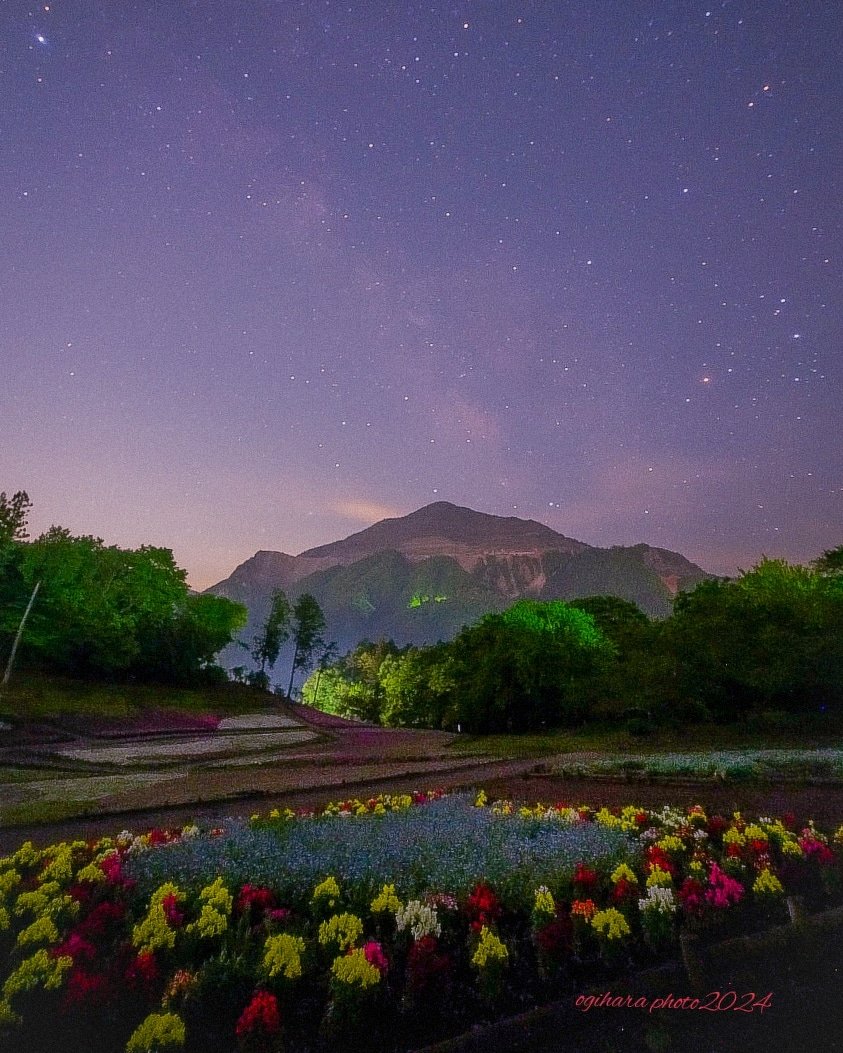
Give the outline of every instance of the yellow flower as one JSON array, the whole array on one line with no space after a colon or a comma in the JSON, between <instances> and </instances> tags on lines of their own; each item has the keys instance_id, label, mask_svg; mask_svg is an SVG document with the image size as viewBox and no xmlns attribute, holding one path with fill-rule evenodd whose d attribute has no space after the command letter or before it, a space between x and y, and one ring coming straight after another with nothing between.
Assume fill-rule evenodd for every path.
<instances>
[{"instance_id":1,"label":"yellow flower","mask_svg":"<svg viewBox=\"0 0 843 1053\"><path fill-rule=\"evenodd\" d=\"M615 908L608 908L594 914L590 923L597 933L610 941L617 940L629 935L631 931L624 915Z\"/></svg>"},{"instance_id":2,"label":"yellow flower","mask_svg":"<svg viewBox=\"0 0 843 1053\"><path fill-rule=\"evenodd\" d=\"M750 841L754 840L767 842L768 838L767 834L760 826L753 824L746 826L743 832L744 838Z\"/></svg>"},{"instance_id":3,"label":"yellow flower","mask_svg":"<svg viewBox=\"0 0 843 1053\"><path fill-rule=\"evenodd\" d=\"M318 938L320 945L327 946L334 943L341 952L352 946L363 933L363 922L355 915L348 913L338 915L335 915L320 924Z\"/></svg>"},{"instance_id":4,"label":"yellow flower","mask_svg":"<svg viewBox=\"0 0 843 1053\"><path fill-rule=\"evenodd\" d=\"M764 868L759 873L753 885L753 892L759 895L781 895L785 892L783 886L779 880L768 868Z\"/></svg>"},{"instance_id":5,"label":"yellow flower","mask_svg":"<svg viewBox=\"0 0 843 1053\"><path fill-rule=\"evenodd\" d=\"M724 845L733 844L742 845L746 842L744 837L736 828L728 828L723 834L723 841Z\"/></svg>"},{"instance_id":6,"label":"yellow flower","mask_svg":"<svg viewBox=\"0 0 843 1053\"><path fill-rule=\"evenodd\" d=\"M488 798L485 792L482 788L477 794L474 803L476 807L481 808L486 806Z\"/></svg>"},{"instance_id":7,"label":"yellow flower","mask_svg":"<svg viewBox=\"0 0 843 1053\"><path fill-rule=\"evenodd\" d=\"M201 890L199 898L202 905L199 918L187 926L187 932L197 932L201 938L212 938L220 935L228 928L228 917L231 911L233 903L233 898L230 892L226 888L222 878L218 877L214 882Z\"/></svg>"},{"instance_id":8,"label":"yellow flower","mask_svg":"<svg viewBox=\"0 0 843 1053\"><path fill-rule=\"evenodd\" d=\"M372 902L370 908L371 913L375 914L386 912L394 914L400 910L402 906L400 899L398 898L394 884L385 884Z\"/></svg>"},{"instance_id":9,"label":"yellow flower","mask_svg":"<svg viewBox=\"0 0 843 1053\"><path fill-rule=\"evenodd\" d=\"M55 923L49 915L42 915L19 933L16 942L18 947L41 943L54 944L59 941L59 933Z\"/></svg>"},{"instance_id":10,"label":"yellow flower","mask_svg":"<svg viewBox=\"0 0 843 1053\"><path fill-rule=\"evenodd\" d=\"M488 967L505 965L509 958L508 950L501 940L487 927L483 925L481 929L479 942L471 960L473 965L479 969L483 969Z\"/></svg>"},{"instance_id":11,"label":"yellow flower","mask_svg":"<svg viewBox=\"0 0 843 1053\"><path fill-rule=\"evenodd\" d=\"M72 967L74 961L68 956L51 956L46 949L42 948L23 961L7 978L2 989L3 999L8 1003L16 994L41 986L48 990L58 989L63 981L64 973Z\"/></svg>"},{"instance_id":12,"label":"yellow flower","mask_svg":"<svg viewBox=\"0 0 843 1053\"><path fill-rule=\"evenodd\" d=\"M377 967L371 964L367 959L362 948L356 948L348 954L336 958L331 967L331 974L335 981L348 987L357 987L363 990L373 987L381 981L381 974Z\"/></svg>"},{"instance_id":13,"label":"yellow flower","mask_svg":"<svg viewBox=\"0 0 843 1053\"><path fill-rule=\"evenodd\" d=\"M14 869L9 869L0 873L0 902L4 902L13 890L21 881L21 875Z\"/></svg>"},{"instance_id":14,"label":"yellow flower","mask_svg":"<svg viewBox=\"0 0 843 1053\"><path fill-rule=\"evenodd\" d=\"M655 843L666 852L680 852L684 850L685 846L682 840L678 837L674 835L667 835Z\"/></svg>"},{"instance_id":15,"label":"yellow flower","mask_svg":"<svg viewBox=\"0 0 843 1053\"><path fill-rule=\"evenodd\" d=\"M77 873L76 878L77 882L83 882L87 881L93 883L105 881L105 875L101 868L97 862L93 862L81 868Z\"/></svg>"},{"instance_id":16,"label":"yellow flower","mask_svg":"<svg viewBox=\"0 0 843 1053\"><path fill-rule=\"evenodd\" d=\"M608 808L604 807L594 814L594 821L603 826L610 828L623 829L625 820L622 817L616 816L611 813Z\"/></svg>"},{"instance_id":17,"label":"yellow flower","mask_svg":"<svg viewBox=\"0 0 843 1053\"><path fill-rule=\"evenodd\" d=\"M333 876L329 876L315 887L312 897L312 902L316 903L321 900L326 900L329 907L333 908L340 895L340 888L336 880Z\"/></svg>"},{"instance_id":18,"label":"yellow flower","mask_svg":"<svg viewBox=\"0 0 843 1053\"><path fill-rule=\"evenodd\" d=\"M804 853L801 847L794 837L789 837L781 841L780 849L784 856L802 857Z\"/></svg>"},{"instance_id":19,"label":"yellow flower","mask_svg":"<svg viewBox=\"0 0 843 1053\"><path fill-rule=\"evenodd\" d=\"M534 914L539 915L555 916L556 906L554 898L548 887L540 886L535 892L535 898L533 910Z\"/></svg>"},{"instance_id":20,"label":"yellow flower","mask_svg":"<svg viewBox=\"0 0 843 1053\"><path fill-rule=\"evenodd\" d=\"M61 892L58 882L52 881L46 883L35 889L20 894L17 899L14 910L15 915L20 916L27 913L31 913L37 917L48 916L55 919L64 914L72 917L79 913L79 903L71 897Z\"/></svg>"},{"instance_id":21,"label":"yellow flower","mask_svg":"<svg viewBox=\"0 0 843 1053\"><path fill-rule=\"evenodd\" d=\"M620 863L612 873L609 880L615 885L622 880L632 883L637 883L637 877L632 869L626 863Z\"/></svg>"},{"instance_id":22,"label":"yellow flower","mask_svg":"<svg viewBox=\"0 0 843 1053\"><path fill-rule=\"evenodd\" d=\"M45 858L48 858L48 853L52 852L51 857L42 870L40 876L41 881L55 881L61 884L68 884L73 876L73 847L69 844L63 843L45 851Z\"/></svg>"},{"instance_id":23,"label":"yellow flower","mask_svg":"<svg viewBox=\"0 0 843 1053\"><path fill-rule=\"evenodd\" d=\"M173 1013L153 1013L147 1016L131 1035L126 1046L126 1053L163 1053L163 1051L184 1045L186 1036L185 1026L180 1017Z\"/></svg>"},{"instance_id":24,"label":"yellow flower","mask_svg":"<svg viewBox=\"0 0 843 1053\"><path fill-rule=\"evenodd\" d=\"M20 847L10 858L13 866L20 868L30 868L35 866L41 861L43 853L35 847L31 841L26 841Z\"/></svg>"},{"instance_id":25,"label":"yellow flower","mask_svg":"<svg viewBox=\"0 0 843 1053\"><path fill-rule=\"evenodd\" d=\"M282 976L288 979L298 979L302 974L301 955L305 949L305 941L299 937L288 934L278 934L268 938L264 946L263 968L269 977Z\"/></svg>"},{"instance_id":26,"label":"yellow flower","mask_svg":"<svg viewBox=\"0 0 843 1053\"><path fill-rule=\"evenodd\" d=\"M646 887L668 887L672 885L672 878L670 873L655 865L651 870L646 880Z\"/></svg>"},{"instance_id":27,"label":"yellow flower","mask_svg":"<svg viewBox=\"0 0 843 1053\"><path fill-rule=\"evenodd\" d=\"M145 918L133 927L132 944L140 950L172 949L175 945L176 933L169 923L163 905L165 899L172 896L177 903L182 901L183 895L175 884L168 882L161 885L151 896L149 909Z\"/></svg>"}]
</instances>

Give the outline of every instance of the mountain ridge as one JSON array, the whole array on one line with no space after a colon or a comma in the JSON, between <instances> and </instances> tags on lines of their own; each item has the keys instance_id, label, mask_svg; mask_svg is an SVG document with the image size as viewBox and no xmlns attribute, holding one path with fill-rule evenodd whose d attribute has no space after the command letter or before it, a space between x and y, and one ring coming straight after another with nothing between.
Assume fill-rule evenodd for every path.
<instances>
[{"instance_id":1,"label":"mountain ridge","mask_svg":"<svg viewBox=\"0 0 843 1053\"><path fill-rule=\"evenodd\" d=\"M297 556L263 549L234 569L231 575L206 591L245 603L251 613L245 636L249 640L265 618L273 589L281 588L293 597L310 591L324 608L327 624L326 637L347 650L364 638L393 637L398 645L430 643L450 637L488 611L501 610L519 598L569 599L596 594L613 594L631 600L652 616L668 615L675 593L711 576L677 552L643 544L603 549L568 537L534 520L497 516L439 500L404 516L385 519L339 540L305 550ZM243 649L231 648L223 656L223 665L242 664Z\"/></svg>"}]
</instances>

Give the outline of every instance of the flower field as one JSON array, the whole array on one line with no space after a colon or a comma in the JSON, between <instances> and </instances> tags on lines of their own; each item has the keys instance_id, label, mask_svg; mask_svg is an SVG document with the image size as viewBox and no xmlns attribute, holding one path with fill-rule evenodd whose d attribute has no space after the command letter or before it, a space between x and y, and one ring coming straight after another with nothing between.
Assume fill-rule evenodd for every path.
<instances>
[{"instance_id":1,"label":"flower field","mask_svg":"<svg viewBox=\"0 0 843 1053\"><path fill-rule=\"evenodd\" d=\"M843 883L843 829L825 832L792 817L708 816L699 806L686 811L533 805L433 792L332 803L315 815L276 811L206 830L195 826L36 848L29 842L0 861L0 939L4 944L0 1023L0 1045L41 1053L157 1053L169 1050L256 1051L395 1050L407 1049L573 991L635 967L677 957L679 931L738 932L787 919L786 896L800 895L809 910L839 900Z\"/></svg>"},{"instance_id":2,"label":"flower field","mask_svg":"<svg viewBox=\"0 0 843 1053\"><path fill-rule=\"evenodd\" d=\"M843 750L836 748L812 749L753 749L712 751L689 753L633 754L612 756L586 762L570 761L556 767L556 773L566 777L590 778L596 776L667 779L700 779L717 778L730 781L819 779L843 782Z\"/></svg>"}]
</instances>

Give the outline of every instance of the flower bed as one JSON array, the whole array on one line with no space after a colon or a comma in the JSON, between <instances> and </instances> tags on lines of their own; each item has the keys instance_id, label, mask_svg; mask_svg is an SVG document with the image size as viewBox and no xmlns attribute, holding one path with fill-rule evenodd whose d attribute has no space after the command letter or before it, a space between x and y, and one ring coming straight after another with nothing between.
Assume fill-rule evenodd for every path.
<instances>
[{"instance_id":1,"label":"flower bed","mask_svg":"<svg viewBox=\"0 0 843 1053\"><path fill-rule=\"evenodd\" d=\"M770 781L810 779L843 782L843 750L832 748L810 750L782 749L709 751L700 753L627 754L587 762L569 761L553 769L561 776L578 778L611 777L638 779L716 779L731 781Z\"/></svg>"},{"instance_id":2,"label":"flower bed","mask_svg":"<svg viewBox=\"0 0 843 1053\"><path fill-rule=\"evenodd\" d=\"M205 831L195 827L35 849L29 842L0 862L0 926L7 964L0 1000L1 1041L29 1050L146 1053L183 1048L207 1051L255 1050L404 1049L559 996L628 968L676 957L680 927L706 932L735 931L786 919L785 895L800 895L810 910L839 898L843 871L843 826L832 836L788 818L709 817L698 806L688 811L525 806L430 793L337 803L316 814L273 813Z\"/></svg>"}]
</instances>

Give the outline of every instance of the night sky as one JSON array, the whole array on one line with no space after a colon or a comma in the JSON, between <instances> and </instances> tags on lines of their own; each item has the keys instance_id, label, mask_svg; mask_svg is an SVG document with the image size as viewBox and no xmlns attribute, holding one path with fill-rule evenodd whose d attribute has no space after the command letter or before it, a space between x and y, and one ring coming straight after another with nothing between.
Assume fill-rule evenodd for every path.
<instances>
[{"instance_id":1,"label":"night sky","mask_svg":"<svg viewBox=\"0 0 843 1053\"><path fill-rule=\"evenodd\" d=\"M295 553L438 499L541 521L570 536L598 545L645 542L681 551L712 571L731 572L769 554L804 561L843 541L843 299L843 15L837 2L630 0L397 4L269 0L54 0L41 6L2 0L0 24L0 489L29 491L33 535L55 522L127 547L147 543L170 546L197 588L219 580L260 547Z\"/></svg>"}]
</instances>

